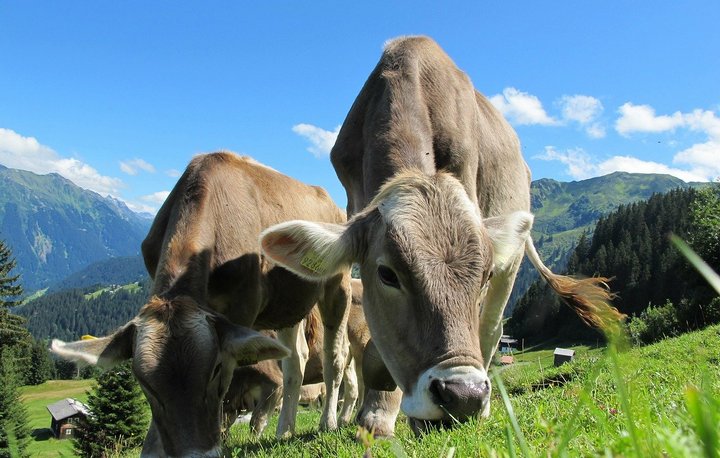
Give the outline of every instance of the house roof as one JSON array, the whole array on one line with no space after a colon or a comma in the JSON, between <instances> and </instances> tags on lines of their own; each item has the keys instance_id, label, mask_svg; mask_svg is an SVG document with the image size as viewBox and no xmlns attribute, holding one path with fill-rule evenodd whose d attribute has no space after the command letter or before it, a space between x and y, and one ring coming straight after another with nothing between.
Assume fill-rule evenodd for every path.
<instances>
[{"instance_id":1,"label":"house roof","mask_svg":"<svg viewBox=\"0 0 720 458\"><path fill-rule=\"evenodd\" d=\"M89 414L89 408L81 402L71 398L67 398L47 406L48 410L54 419L58 421L71 417L80 413L86 416Z\"/></svg>"},{"instance_id":2,"label":"house roof","mask_svg":"<svg viewBox=\"0 0 720 458\"><path fill-rule=\"evenodd\" d=\"M556 348L553 355L570 356L570 357L574 356L575 351L570 349L558 348Z\"/></svg>"}]
</instances>

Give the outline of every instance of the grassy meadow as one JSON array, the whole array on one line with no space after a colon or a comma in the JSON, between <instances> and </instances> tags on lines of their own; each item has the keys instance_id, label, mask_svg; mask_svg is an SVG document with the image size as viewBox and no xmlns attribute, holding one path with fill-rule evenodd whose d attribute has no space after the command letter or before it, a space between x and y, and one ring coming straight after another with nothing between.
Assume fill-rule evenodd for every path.
<instances>
[{"instance_id":1,"label":"grassy meadow","mask_svg":"<svg viewBox=\"0 0 720 458\"><path fill-rule=\"evenodd\" d=\"M416 438L401 415L398 420L395 439L375 439L353 425L334 432L318 433L320 411L300 408L296 438L280 441L274 439L275 417L261 438L253 438L247 425L234 425L225 438L225 455L236 457L419 457L612 456L635 457L720 457L720 325L648 346L618 351L611 348L573 347L576 351L576 361L554 368L552 349L531 349L515 354L515 365L494 368L492 414L487 420L464 423L450 430L441 430ZM23 389L23 398L28 406L33 428L49 427L49 415L44 406L61 398L71 396L83 399L89 381L52 382ZM71 442L51 439L32 443L31 456L53 457L73 456ZM138 449L121 456L139 456Z\"/></svg>"}]
</instances>

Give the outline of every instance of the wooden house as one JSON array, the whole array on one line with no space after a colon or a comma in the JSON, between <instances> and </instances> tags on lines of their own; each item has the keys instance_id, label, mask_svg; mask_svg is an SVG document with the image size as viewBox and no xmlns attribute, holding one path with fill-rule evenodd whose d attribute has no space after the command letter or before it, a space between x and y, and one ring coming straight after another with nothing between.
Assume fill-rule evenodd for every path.
<instances>
[{"instance_id":1,"label":"wooden house","mask_svg":"<svg viewBox=\"0 0 720 458\"><path fill-rule=\"evenodd\" d=\"M51 429L56 438L61 439L67 439L75 437L76 431L79 425L81 418L89 415L89 410L87 406L81 402L71 398L67 398L47 406L47 408L51 415Z\"/></svg>"}]
</instances>

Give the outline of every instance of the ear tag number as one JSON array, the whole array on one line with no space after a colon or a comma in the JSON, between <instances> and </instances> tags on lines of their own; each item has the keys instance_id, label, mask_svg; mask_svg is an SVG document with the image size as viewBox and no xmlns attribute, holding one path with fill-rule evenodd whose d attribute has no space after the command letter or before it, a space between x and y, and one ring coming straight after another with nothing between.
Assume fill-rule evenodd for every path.
<instances>
[{"instance_id":1,"label":"ear tag number","mask_svg":"<svg viewBox=\"0 0 720 458\"><path fill-rule=\"evenodd\" d=\"M325 262L325 260L320 257L318 253L313 250L308 250L300 262L302 266L315 273L320 274L324 273L327 269Z\"/></svg>"}]
</instances>

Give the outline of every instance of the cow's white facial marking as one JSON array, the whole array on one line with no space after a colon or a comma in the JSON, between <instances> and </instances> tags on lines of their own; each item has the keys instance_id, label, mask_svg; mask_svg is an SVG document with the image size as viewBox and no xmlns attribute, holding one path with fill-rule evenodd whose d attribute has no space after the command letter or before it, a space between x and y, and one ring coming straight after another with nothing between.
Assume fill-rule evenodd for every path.
<instances>
[{"instance_id":1,"label":"cow's white facial marking","mask_svg":"<svg viewBox=\"0 0 720 458\"><path fill-rule=\"evenodd\" d=\"M406 415L413 418L423 420L447 420L452 419L449 413L450 407L444 406L441 398L450 398L452 394L438 395L436 386L440 384L445 385L454 384L463 385L472 389L463 390L463 394L472 392L467 402L474 402L482 406L486 405L489 400L489 380L484 369L480 369L470 366L458 366L445 369L436 366L427 370L421 374L415 387L409 392L404 392L401 408ZM455 402L466 402L463 398Z\"/></svg>"}]
</instances>

